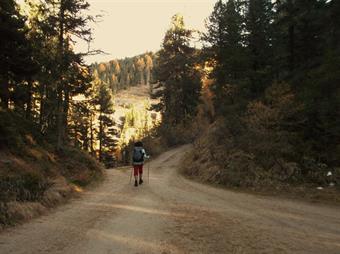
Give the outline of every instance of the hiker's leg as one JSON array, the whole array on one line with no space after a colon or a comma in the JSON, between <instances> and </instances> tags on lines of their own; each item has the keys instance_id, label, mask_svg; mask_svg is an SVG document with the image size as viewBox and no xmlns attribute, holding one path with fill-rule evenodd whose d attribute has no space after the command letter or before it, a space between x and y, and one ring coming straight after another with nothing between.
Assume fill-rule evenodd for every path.
<instances>
[{"instance_id":1,"label":"hiker's leg","mask_svg":"<svg viewBox=\"0 0 340 254\"><path fill-rule=\"evenodd\" d=\"M135 186L139 185L137 184L139 169L139 165L133 165L134 173L135 182Z\"/></svg>"},{"instance_id":2,"label":"hiker's leg","mask_svg":"<svg viewBox=\"0 0 340 254\"><path fill-rule=\"evenodd\" d=\"M139 170L139 183L142 184L143 182L142 178L143 176L143 165L140 165Z\"/></svg>"},{"instance_id":3,"label":"hiker's leg","mask_svg":"<svg viewBox=\"0 0 340 254\"><path fill-rule=\"evenodd\" d=\"M143 171L143 165L140 165L139 169L139 173L140 179L142 179Z\"/></svg>"},{"instance_id":4,"label":"hiker's leg","mask_svg":"<svg viewBox=\"0 0 340 254\"><path fill-rule=\"evenodd\" d=\"M136 179L138 179L139 167L139 165L133 165L134 173L135 180Z\"/></svg>"}]
</instances>

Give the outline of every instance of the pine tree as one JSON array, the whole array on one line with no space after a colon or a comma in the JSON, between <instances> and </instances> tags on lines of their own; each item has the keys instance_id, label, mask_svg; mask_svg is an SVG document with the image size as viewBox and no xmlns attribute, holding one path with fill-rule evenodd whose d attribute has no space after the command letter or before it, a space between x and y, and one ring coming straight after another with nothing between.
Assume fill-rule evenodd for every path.
<instances>
[{"instance_id":1,"label":"pine tree","mask_svg":"<svg viewBox=\"0 0 340 254\"><path fill-rule=\"evenodd\" d=\"M261 95L265 88L271 84L272 80L272 64L271 60L273 57L272 41L273 33L272 27L273 17L273 8L271 0L249 0L246 13L246 44L249 57L249 62L250 68L247 75L250 80L250 88L251 96L254 97Z\"/></svg>"},{"instance_id":2,"label":"pine tree","mask_svg":"<svg viewBox=\"0 0 340 254\"><path fill-rule=\"evenodd\" d=\"M91 41L91 30L88 25L94 17L83 14L89 7L87 0L46 0L45 3L41 3L40 10L46 18L46 22L42 25L44 32L57 40L57 52L56 59L57 67L54 73L56 78L56 83L57 101L56 105L57 133L57 145L58 149L61 149L66 140L67 134L67 121L71 90L71 83L67 81L67 70L75 63L81 64L82 60L81 56L78 56L72 51L71 46L72 41L71 36L76 36L86 41Z\"/></svg>"},{"instance_id":3,"label":"pine tree","mask_svg":"<svg viewBox=\"0 0 340 254\"><path fill-rule=\"evenodd\" d=\"M96 109L95 90L92 76L88 67L73 64L66 73L67 80L70 85L70 97L72 101L63 105L65 106L70 105L70 108L64 108L64 112L68 111L67 125L68 126L67 135L70 142L75 146L86 151L93 153L94 137L94 125L96 114Z\"/></svg>"},{"instance_id":4,"label":"pine tree","mask_svg":"<svg viewBox=\"0 0 340 254\"><path fill-rule=\"evenodd\" d=\"M275 52L279 61L275 62L280 66L281 73L281 77L286 79L299 78L304 78L295 75L298 74L309 69L320 61L324 50L325 38L323 35L327 28L325 27L326 15L327 15L325 1L309 0L298 1L294 0L284 0L275 4L276 10L274 23L276 34L278 37L274 43L274 46L280 48Z\"/></svg>"},{"instance_id":5,"label":"pine tree","mask_svg":"<svg viewBox=\"0 0 340 254\"><path fill-rule=\"evenodd\" d=\"M76 101L72 104L70 117L69 122L69 132L71 143L76 147L84 150L89 151L91 146L90 141L91 116L91 112L88 101Z\"/></svg>"},{"instance_id":6,"label":"pine tree","mask_svg":"<svg viewBox=\"0 0 340 254\"><path fill-rule=\"evenodd\" d=\"M213 52L217 53L219 49L223 47L223 43L225 34L225 28L226 26L224 18L226 9L226 5L221 1L223 0L218 0L220 1L217 1L211 14L208 18L206 22L207 33L203 35L203 39L208 42L209 42L214 51ZM217 55L214 56L217 57Z\"/></svg>"},{"instance_id":7,"label":"pine tree","mask_svg":"<svg viewBox=\"0 0 340 254\"><path fill-rule=\"evenodd\" d=\"M30 55L32 48L31 42L27 38L27 28L25 25L25 19L19 12L17 4L12 0L4 0L0 2L0 83L1 81L0 92L1 106L6 109L9 107L10 99L18 104L27 103L27 99L24 98L30 93L25 93L25 89L31 92L30 86L32 85L32 77L35 72L37 72L37 67L35 61ZM26 85L21 83L27 81Z\"/></svg>"},{"instance_id":8,"label":"pine tree","mask_svg":"<svg viewBox=\"0 0 340 254\"><path fill-rule=\"evenodd\" d=\"M201 88L201 84L199 72L195 68L195 49L190 46L191 31L186 29L184 25L183 17L179 15L174 15L172 18L171 27L166 33L163 41L162 48L159 53L157 71L157 76L159 87L161 87L156 95L161 98L161 103L157 106L163 115L163 122L171 124L178 124L195 115L197 105L199 101L200 92Z\"/></svg>"},{"instance_id":9,"label":"pine tree","mask_svg":"<svg viewBox=\"0 0 340 254\"><path fill-rule=\"evenodd\" d=\"M112 118L112 114L114 113L113 106L113 97L112 93L107 84L99 80L95 80L95 84L97 87L97 94L95 99L95 103L99 106L98 113L99 111L99 118L98 116L99 124L98 138L99 144L99 160L102 161L105 155L111 152L114 147L113 130L114 122Z\"/></svg>"},{"instance_id":10,"label":"pine tree","mask_svg":"<svg viewBox=\"0 0 340 254\"><path fill-rule=\"evenodd\" d=\"M207 27L208 32L203 36L203 40L209 44L208 51L212 52L212 60L214 63L214 68L210 77L214 79L212 89L215 94L215 98L214 101L217 112L221 113L225 111L227 104L231 103L228 99L230 93L229 88L231 85L240 87L244 85L244 80L247 64L243 38L242 34L243 30L243 19L240 13L239 6L240 5L237 1L229 0L226 5L221 1L217 2L211 15L208 20Z\"/></svg>"}]
</instances>

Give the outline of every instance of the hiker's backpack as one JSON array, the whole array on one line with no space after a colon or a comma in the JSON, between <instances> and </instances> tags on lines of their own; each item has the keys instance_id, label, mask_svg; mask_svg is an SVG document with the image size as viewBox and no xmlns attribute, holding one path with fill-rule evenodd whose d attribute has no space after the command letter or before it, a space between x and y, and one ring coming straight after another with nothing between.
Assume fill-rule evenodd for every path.
<instances>
[{"instance_id":1,"label":"hiker's backpack","mask_svg":"<svg viewBox=\"0 0 340 254\"><path fill-rule=\"evenodd\" d=\"M141 147L134 147L133 154L133 162L143 162L144 160L143 148Z\"/></svg>"}]
</instances>

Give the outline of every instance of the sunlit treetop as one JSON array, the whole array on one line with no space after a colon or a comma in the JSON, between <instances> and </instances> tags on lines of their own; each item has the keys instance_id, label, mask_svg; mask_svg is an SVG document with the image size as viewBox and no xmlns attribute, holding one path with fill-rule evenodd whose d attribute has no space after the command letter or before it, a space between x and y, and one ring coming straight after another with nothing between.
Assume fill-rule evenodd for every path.
<instances>
[{"instance_id":1,"label":"sunlit treetop","mask_svg":"<svg viewBox=\"0 0 340 254\"><path fill-rule=\"evenodd\" d=\"M171 22L171 30L184 29L185 27L183 15L179 14L176 14L172 17Z\"/></svg>"}]
</instances>

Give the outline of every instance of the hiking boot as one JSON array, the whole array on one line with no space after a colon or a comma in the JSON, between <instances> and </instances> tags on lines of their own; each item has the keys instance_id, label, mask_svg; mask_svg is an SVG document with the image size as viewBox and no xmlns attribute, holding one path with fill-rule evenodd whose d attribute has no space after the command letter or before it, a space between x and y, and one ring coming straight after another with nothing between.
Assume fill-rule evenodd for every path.
<instances>
[{"instance_id":1,"label":"hiking boot","mask_svg":"<svg viewBox=\"0 0 340 254\"><path fill-rule=\"evenodd\" d=\"M143 182L143 180L141 178L139 181L139 184L142 184Z\"/></svg>"},{"instance_id":2,"label":"hiking boot","mask_svg":"<svg viewBox=\"0 0 340 254\"><path fill-rule=\"evenodd\" d=\"M138 185L138 183L136 179L135 182L134 186L137 187Z\"/></svg>"}]
</instances>

